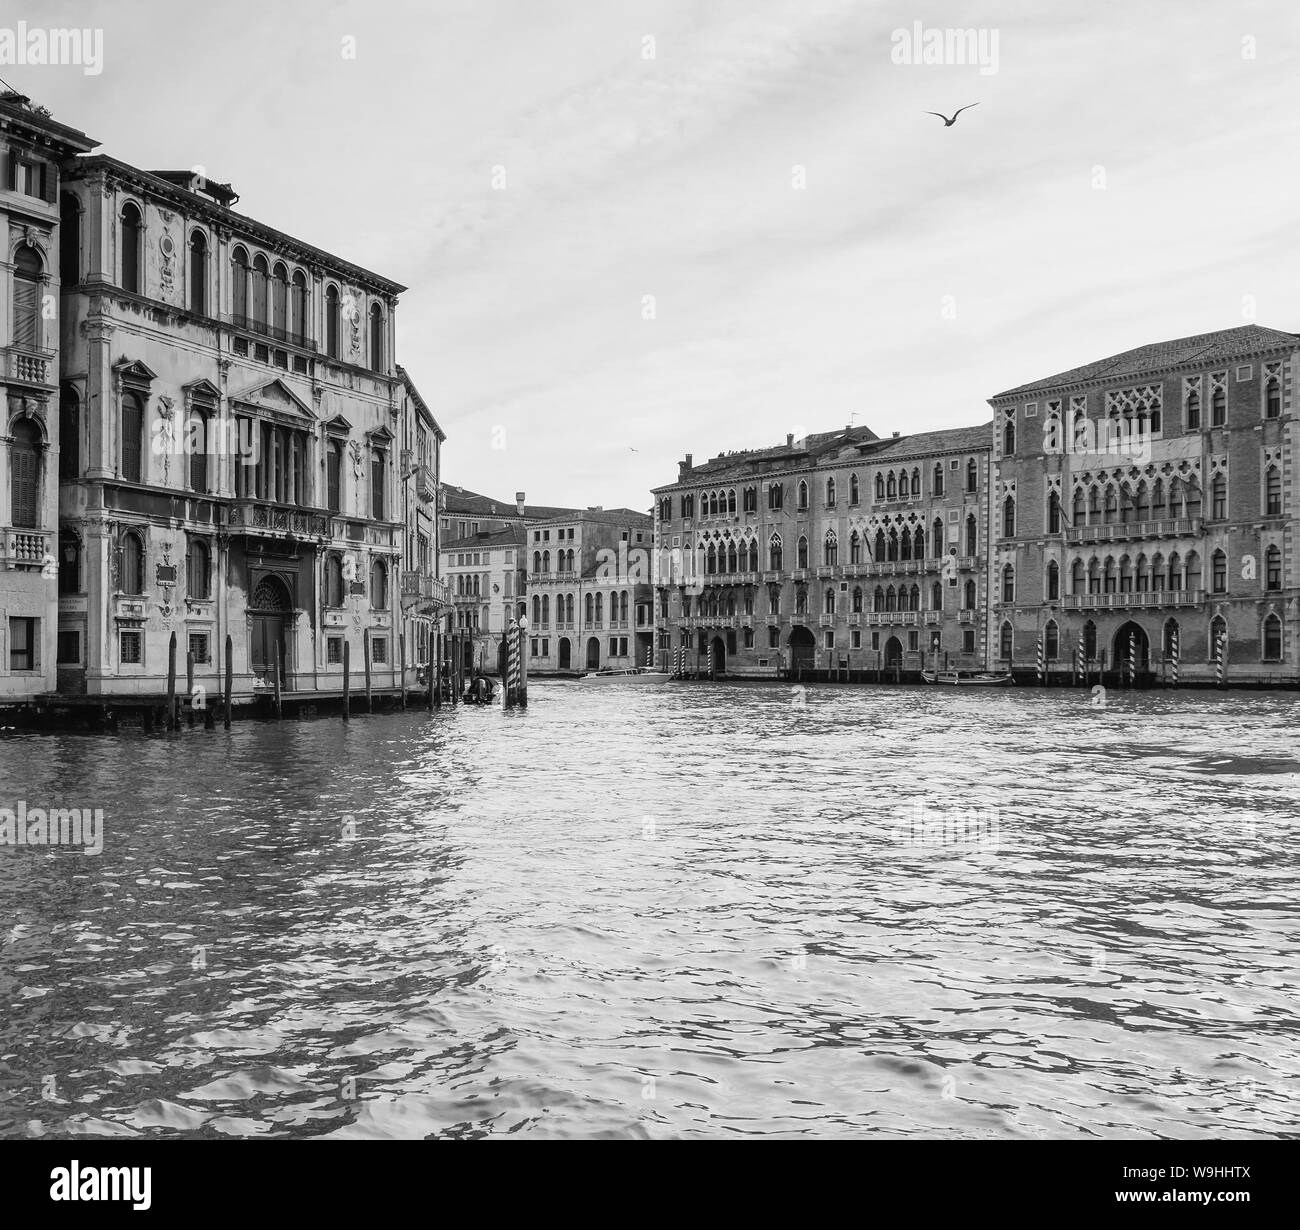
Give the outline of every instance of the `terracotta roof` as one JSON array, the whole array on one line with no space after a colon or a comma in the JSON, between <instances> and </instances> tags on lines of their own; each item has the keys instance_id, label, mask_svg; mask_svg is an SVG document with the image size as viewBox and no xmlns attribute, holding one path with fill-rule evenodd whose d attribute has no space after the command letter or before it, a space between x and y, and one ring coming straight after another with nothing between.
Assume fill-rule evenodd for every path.
<instances>
[{"instance_id":1,"label":"terracotta roof","mask_svg":"<svg viewBox=\"0 0 1300 1230\"><path fill-rule=\"evenodd\" d=\"M993 400L1061 387L1147 376L1178 368L1214 365L1261 352L1297 346L1298 335L1251 324L1204 334L1146 345L996 394Z\"/></svg>"},{"instance_id":2,"label":"terracotta roof","mask_svg":"<svg viewBox=\"0 0 1300 1230\"><path fill-rule=\"evenodd\" d=\"M609 524L634 528L650 528L654 521L649 514L626 508L598 509L569 510L535 523L535 528L558 522L571 522Z\"/></svg>"},{"instance_id":3,"label":"terracotta roof","mask_svg":"<svg viewBox=\"0 0 1300 1230\"><path fill-rule=\"evenodd\" d=\"M440 548L442 552L473 550L495 547L524 546L526 531L522 525L513 525L499 530L483 531L477 534L454 539L444 542Z\"/></svg>"},{"instance_id":4,"label":"terracotta roof","mask_svg":"<svg viewBox=\"0 0 1300 1230\"><path fill-rule=\"evenodd\" d=\"M991 449L992 443L993 421L981 425L932 431L882 440L860 447L863 459L873 462L945 452L967 452Z\"/></svg>"},{"instance_id":5,"label":"terracotta roof","mask_svg":"<svg viewBox=\"0 0 1300 1230\"><path fill-rule=\"evenodd\" d=\"M454 485L444 484L445 502L442 511L447 514L489 516L514 519L519 517L515 501L498 500ZM577 510L559 507L525 504L524 518L528 520L548 519L554 517L570 515Z\"/></svg>"}]
</instances>

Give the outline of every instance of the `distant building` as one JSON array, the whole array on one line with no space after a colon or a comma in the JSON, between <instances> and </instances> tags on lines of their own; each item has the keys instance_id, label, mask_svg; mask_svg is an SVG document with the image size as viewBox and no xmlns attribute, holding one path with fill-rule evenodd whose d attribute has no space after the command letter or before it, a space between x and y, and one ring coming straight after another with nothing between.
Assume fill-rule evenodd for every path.
<instances>
[{"instance_id":1,"label":"distant building","mask_svg":"<svg viewBox=\"0 0 1300 1230\"><path fill-rule=\"evenodd\" d=\"M646 664L653 647L653 591L651 583L654 520L649 515L625 508L609 510L596 507L535 522L527 529L529 670L538 673L577 673L609 667L620 668Z\"/></svg>"},{"instance_id":2,"label":"distant building","mask_svg":"<svg viewBox=\"0 0 1300 1230\"><path fill-rule=\"evenodd\" d=\"M508 524L504 528L484 530L443 543L442 572L449 590L452 614L447 631L459 638L461 665L467 674L477 671L497 674L499 646L512 618L524 613L524 579L523 558L526 531L522 525Z\"/></svg>"},{"instance_id":3,"label":"distant building","mask_svg":"<svg viewBox=\"0 0 1300 1230\"><path fill-rule=\"evenodd\" d=\"M687 668L758 677L833 671L915 671L926 665L981 666L987 653L986 604L989 568L990 427L984 426L881 439L864 426L817 434L773 448L723 454L697 467L688 453L675 483L655 489L656 586L659 664L672 665L684 651Z\"/></svg>"},{"instance_id":4,"label":"distant building","mask_svg":"<svg viewBox=\"0 0 1300 1230\"><path fill-rule=\"evenodd\" d=\"M567 508L525 504L525 492L517 492L513 502L500 500L449 484L444 487L441 512L441 536L444 541L472 536L481 532L495 532L514 525L525 526L541 520L575 511Z\"/></svg>"},{"instance_id":5,"label":"distant building","mask_svg":"<svg viewBox=\"0 0 1300 1230\"><path fill-rule=\"evenodd\" d=\"M441 447L447 438L404 367L396 366L402 380L399 420L403 433L402 454L405 533L404 566L401 579L401 601L409 653L408 660L420 665L431 660L437 623L451 614L446 587L440 577L439 501L441 486Z\"/></svg>"}]
</instances>

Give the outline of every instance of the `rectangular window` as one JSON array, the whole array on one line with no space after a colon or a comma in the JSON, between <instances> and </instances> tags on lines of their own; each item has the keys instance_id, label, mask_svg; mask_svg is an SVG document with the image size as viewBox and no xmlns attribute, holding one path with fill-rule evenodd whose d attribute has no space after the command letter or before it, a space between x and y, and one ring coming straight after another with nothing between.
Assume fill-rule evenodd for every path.
<instances>
[{"instance_id":1,"label":"rectangular window","mask_svg":"<svg viewBox=\"0 0 1300 1230\"><path fill-rule=\"evenodd\" d=\"M384 520L385 498L384 484L386 465L386 455L381 451L377 451L372 454L371 469L371 487L372 507L371 514L373 520Z\"/></svg>"},{"instance_id":2,"label":"rectangular window","mask_svg":"<svg viewBox=\"0 0 1300 1230\"><path fill-rule=\"evenodd\" d=\"M127 481L142 482L142 460L143 408L140 400L133 392L124 395L122 411L122 477Z\"/></svg>"},{"instance_id":3,"label":"rectangular window","mask_svg":"<svg viewBox=\"0 0 1300 1230\"><path fill-rule=\"evenodd\" d=\"M332 636L327 638L327 664L341 664L343 660L343 637Z\"/></svg>"},{"instance_id":4,"label":"rectangular window","mask_svg":"<svg viewBox=\"0 0 1300 1230\"><path fill-rule=\"evenodd\" d=\"M915 630L908 631L908 650L914 652L919 649L919 632Z\"/></svg>"},{"instance_id":5,"label":"rectangular window","mask_svg":"<svg viewBox=\"0 0 1300 1230\"><path fill-rule=\"evenodd\" d=\"M549 638L543 638L541 644L542 656L545 657L549 656Z\"/></svg>"},{"instance_id":6,"label":"rectangular window","mask_svg":"<svg viewBox=\"0 0 1300 1230\"><path fill-rule=\"evenodd\" d=\"M830 629L827 629L824 634L824 647L828 650L832 650L834 647L834 631Z\"/></svg>"},{"instance_id":7,"label":"rectangular window","mask_svg":"<svg viewBox=\"0 0 1300 1230\"><path fill-rule=\"evenodd\" d=\"M343 442L331 440L328 445L327 454L327 508L333 512L339 512L341 508L341 486Z\"/></svg>"},{"instance_id":8,"label":"rectangular window","mask_svg":"<svg viewBox=\"0 0 1300 1230\"><path fill-rule=\"evenodd\" d=\"M248 357L249 343L246 338L236 337L233 342L233 351L235 355L242 357Z\"/></svg>"},{"instance_id":9,"label":"rectangular window","mask_svg":"<svg viewBox=\"0 0 1300 1230\"><path fill-rule=\"evenodd\" d=\"M205 633L191 633L188 638L189 653L192 654L196 664L210 662L209 645L209 636Z\"/></svg>"},{"instance_id":10,"label":"rectangular window","mask_svg":"<svg viewBox=\"0 0 1300 1230\"><path fill-rule=\"evenodd\" d=\"M973 654L975 651L975 630L967 629L963 631L963 639L962 652L965 654Z\"/></svg>"},{"instance_id":11,"label":"rectangular window","mask_svg":"<svg viewBox=\"0 0 1300 1230\"><path fill-rule=\"evenodd\" d=\"M778 627L769 627L768 631L769 635L769 649L778 649L780 642L780 632Z\"/></svg>"},{"instance_id":12,"label":"rectangular window","mask_svg":"<svg viewBox=\"0 0 1300 1230\"><path fill-rule=\"evenodd\" d=\"M1236 380L1239 382L1249 381L1252 377L1253 373L1253 365L1248 364L1246 365L1241 365L1236 368Z\"/></svg>"},{"instance_id":13,"label":"rectangular window","mask_svg":"<svg viewBox=\"0 0 1300 1230\"><path fill-rule=\"evenodd\" d=\"M37 670L38 619L31 617L11 617L9 621L9 634L10 656L9 668L12 672Z\"/></svg>"},{"instance_id":14,"label":"rectangular window","mask_svg":"<svg viewBox=\"0 0 1300 1230\"><path fill-rule=\"evenodd\" d=\"M77 665L81 663L80 634L79 630L59 630L57 640L57 665Z\"/></svg>"},{"instance_id":15,"label":"rectangular window","mask_svg":"<svg viewBox=\"0 0 1300 1230\"><path fill-rule=\"evenodd\" d=\"M138 629L122 629L119 636L120 661L122 665L140 665L142 661L142 632Z\"/></svg>"},{"instance_id":16,"label":"rectangular window","mask_svg":"<svg viewBox=\"0 0 1300 1230\"><path fill-rule=\"evenodd\" d=\"M382 664L386 664L388 660L388 641L387 637L373 637L371 641L372 661L375 665Z\"/></svg>"},{"instance_id":17,"label":"rectangular window","mask_svg":"<svg viewBox=\"0 0 1300 1230\"><path fill-rule=\"evenodd\" d=\"M860 630L853 630L850 634L850 647L855 650L861 649L861 634Z\"/></svg>"}]
</instances>

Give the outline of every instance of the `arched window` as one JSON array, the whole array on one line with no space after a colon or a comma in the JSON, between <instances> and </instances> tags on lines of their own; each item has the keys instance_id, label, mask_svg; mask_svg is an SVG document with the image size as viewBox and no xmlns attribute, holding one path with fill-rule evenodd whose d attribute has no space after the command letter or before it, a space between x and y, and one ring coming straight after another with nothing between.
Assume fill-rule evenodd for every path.
<instances>
[{"instance_id":1,"label":"arched window","mask_svg":"<svg viewBox=\"0 0 1300 1230\"><path fill-rule=\"evenodd\" d=\"M143 455L144 409L141 397L134 392L129 391L122 394L121 476L125 481L143 482Z\"/></svg>"},{"instance_id":2,"label":"arched window","mask_svg":"<svg viewBox=\"0 0 1300 1230\"><path fill-rule=\"evenodd\" d=\"M10 456L11 525L16 528L36 528L39 523L39 508L41 437L37 426L30 419L19 419L13 427Z\"/></svg>"},{"instance_id":3,"label":"arched window","mask_svg":"<svg viewBox=\"0 0 1300 1230\"><path fill-rule=\"evenodd\" d=\"M1228 661L1228 645L1226 621L1220 616L1215 616L1212 620L1210 626L1210 632L1207 644L1207 660L1213 662L1219 659L1220 651L1224 661Z\"/></svg>"},{"instance_id":4,"label":"arched window","mask_svg":"<svg viewBox=\"0 0 1300 1230\"><path fill-rule=\"evenodd\" d=\"M912 553L911 551L912 543L910 531L904 528L901 534L899 548L899 558L903 560L907 560L911 558Z\"/></svg>"},{"instance_id":5,"label":"arched window","mask_svg":"<svg viewBox=\"0 0 1300 1230\"><path fill-rule=\"evenodd\" d=\"M1129 556L1125 554L1120 557L1119 564L1119 593L1128 593L1132 591L1133 584L1132 569L1132 563Z\"/></svg>"},{"instance_id":6,"label":"arched window","mask_svg":"<svg viewBox=\"0 0 1300 1230\"><path fill-rule=\"evenodd\" d=\"M598 625L603 623L604 616L603 613L603 593L597 592L595 596L595 623Z\"/></svg>"},{"instance_id":7,"label":"arched window","mask_svg":"<svg viewBox=\"0 0 1300 1230\"><path fill-rule=\"evenodd\" d=\"M717 553L715 545L711 542L707 547L706 556L706 574L711 575L716 574L717 570Z\"/></svg>"},{"instance_id":8,"label":"arched window","mask_svg":"<svg viewBox=\"0 0 1300 1230\"><path fill-rule=\"evenodd\" d=\"M343 579L341 557L336 553L331 553L326 557L324 582L325 594L325 606L330 607L341 607L343 603ZM461 582L461 577L457 576L457 582Z\"/></svg>"},{"instance_id":9,"label":"arched window","mask_svg":"<svg viewBox=\"0 0 1300 1230\"><path fill-rule=\"evenodd\" d=\"M339 292L333 284L326 287L325 300L325 312L326 352L329 357L337 359L340 355L341 316Z\"/></svg>"},{"instance_id":10,"label":"arched window","mask_svg":"<svg viewBox=\"0 0 1300 1230\"><path fill-rule=\"evenodd\" d=\"M827 566L833 566L837 564L838 552L838 547L837 536L834 530L832 529L827 532L824 542L824 561Z\"/></svg>"},{"instance_id":11,"label":"arched window","mask_svg":"<svg viewBox=\"0 0 1300 1230\"><path fill-rule=\"evenodd\" d=\"M883 562L887 557L885 539L883 531L878 530L876 535L875 542L874 558L875 562Z\"/></svg>"},{"instance_id":12,"label":"arched window","mask_svg":"<svg viewBox=\"0 0 1300 1230\"><path fill-rule=\"evenodd\" d=\"M795 613L798 615L807 615L807 587L801 584L796 587L795 600Z\"/></svg>"},{"instance_id":13,"label":"arched window","mask_svg":"<svg viewBox=\"0 0 1300 1230\"><path fill-rule=\"evenodd\" d=\"M826 586L824 592L824 613L834 616L836 604L836 592L833 586Z\"/></svg>"},{"instance_id":14,"label":"arched window","mask_svg":"<svg viewBox=\"0 0 1300 1230\"><path fill-rule=\"evenodd\" d=\"M730 541L727 546L727 572L732 573L737 572L737 550L735 541Z\"/></svg>"},{"instance_id":15,"label":"arched window","mask_svg":"<svg viewBox=\"0 0 1300 1230\"><path fill-rule=\"evenodd\" d=\"M1266 478L1266 490L1265 515L1280 515L1282 511L1282 487L1280 470L1275 466L1270 466L1267 471Z\"/></svg>"},{"instance_id":16,"label":"arched window","mask_svg":"<svg viewBox=\"0 0 1300 1230\"><path fill-rule=\"evenodd\" d=\"M378 372L386 371L384 319L382 308L376 303L371 305L369 316L369 336L370 364L371 370Z\"/></svg>"},{"instance_id":17,"label":"arched window","mask_svg":"<svg viewBox=\"0 0 1300 1230\"><path fill-rule=\"evenodd\" d=\"M833 477L829 477L826 482L826 504L829 506L834 506L836 499L836 485Z\"/></svg>"},{"instance_id":18,"label":"arched window","mask_svg":"<svg viewBox=\"0 0 1300 1230\"><path fill-rule=\"evenodd\" d=\"M1085 567L1082 559L1076 559L1073 563L1071 569L1071 592L1076 595L1087 593Z\"/></svg>"},{"instance_id":19,"label":"arched window","mask_svg":"<svg viewBox=\"0 0 1300 1230\"><path fill-rule=\"evenodd\" d=\"M921 486L921 481L919 468L914 468L912 472L911 485L912 494L914 498L918 498L922 495Z\"/></svg>"},{"instance_id":20,"label":"arched window","mask_svg":"<svg viewBox=\"0 0 1300 1230\"><path fill-rule=\"evenodd\" d=\"M908 498L910 493L910 482L907 473L904 471L900 473L898 480L898 497L901 499Z\"/></svg>"},{"instance_id":21,"label":"arched window","mask_svg":"<svg viewBox=\"0 0 1300 1230\"><path fill-rule=\"evenodd\" d=\"M849 502L851 506L857 506L860 501L860 492L858 476L855 473L850 475L849 486Z\"/></svg>"},{"instance_id":22,"label":"arched window","mask_svg":"<svg viewBox=\"0 0 1300 1230\"><path fill-rule=\"evenodd\" d=\"M1048 532L1053 534L1061 532L1061 504L1058 492L1054 490L1049 494L1048 507Z\"/></svg>"},{"instance_id":23,"label":"arched window","mask_svg":"<svg viewBox=\"0 0 1300 1230\"><path fill-rule=\"evenodd\" d=\"M1058 626L1054 620L1049 620L1044 629L1044 655L1047 660L1053 661L1059 658L1059 631Z\"/></svg>"},{"instance_id":24,"label":"arched window","mask_svg":"<svg viewBox=\"0 0 1300 1230\"><path fill-rule=\"evenodd\" d=\"M15 252L12 293L13 337L15 346L32 350L38 349L42 345L40 288L43 269L43 263L39 254L33 247L23 244Z\"/></svg>"},{"instance_id":25,"label":"arched window","mask_svg":"<svg viewBox=\"0 0 1300 1230\"><path fill-rule=\"evenodd\" d=\"M933 582L931 589L931 600L930 605L932 610L941 611L943 607L943 588L940 582Z\"/></svg>"},{"instance_id":26,"label":"arched window","mask_svg":"<svg viewBox=\"0 0 1300 1230\"><path fill-rule=\"evenodd\" d=\"M143 222L139 208L131 201L123 206L120 218L121 232L121 286L125 291L136 294L142 293Z\"/></svg>"},{"instance_id":27,"label":"arched window","mask_svg":"<svg viewBox=\"0 0 1300 1230\"><path fill-rule=\"evenodd\" d=\"M541 600L539 595L533 595L532 602L532 624L539 627L541 624ZM590 622L590 606L591 596L589 593L588 598L588 619Z\"/></svg>"},{"instance_id":28,"label":"arched window","mask_svg":"<svg viewBox=\"0 0 1300 1230\"><path fill-rule=\"evenodd\" d=\"M1009 496L1004 500L1003 511L1003 537L1015 537L1015 502L1013 497Z\"/></svg>"},{"instance_id":29,"label":"arched window","mask_svg":"<svg viewBox=\"0 0 1300 1230\"><path fill-rule=\"evenodd\" d=\"M863 592L860 586L854 588L852 595L852 613L862 613L863 609Z\"/></svg>"},{"instance_id":30,"label":"arched window","mask_svg":"<svg viewBox=\"0 0 1300 1230\"><path fill-rule=\"evenodd\" d=\"M584 604L584 612L585 622L590 625L593 621L594 617L593 595L590 592L585 595Z\"/></svg>"},{"instance_id":31,"label":"arched window","mask_svg":"<svg viewBox=\"0 0 1300 1230\"><path fill-rule=\"evenodd\" d=\"M873 611L882 613L885 609L885 594L882 587L877 586L873 595Z\"/></svg>"},{"instance_id":32,"label":"arched window","mask_svg":"<svg viewBox=\"0 0 1300 1230\"><path fill-rule=\"evenodd\" d=\"M372 607L376 609L386 609L388 602L387 567L383 559L376 559L372 562L370 583Z\"/></svg>"},{"instance_id":33,"label":"arched window","mask_svg":"<svg viewBox=\"0 0 1300 1230\"><path fill-rule=\"evenodd\" d=\"M1188 552L1185 563L1185 588L1190 591L1199 591L1202 581L1200 555L1194 550Z\"/></svg>"},{"instance_id":34,"label":"arched window","mask_svg":"<svg viewBox=\"0 0 1300 1230\"><path fill-rule=\"evenodd\" d=\"M125 532L122 539L121 558L120 592L134 596L142 595L144 591L145 573L145 557L143 540L138 532L130 530Z\"/></svg>"},{"instance_id":35,"label":"arched window","mask_svg":"<svg viewBox=\"0 0 1300 1230\"><path fill-rule=\"evenodd\" d=\"M1270 613L1265 617L1263 625L1262 656L1264 661L1280 661L1282 657L1282 625L1278 616L1274 613Z\"/></svg>"},{"instance_id":36,"label":"arched window","mask_svg":"<svg viewBox=\"0 0 1300 1230\"><path fill-rule=\"evenodd\" d=\"M862 555L862 541L856 529L851 532L850 543L850 565L858 565L863 562Z\"/></svg>"},{"instance_id":37,"label":"arched window","mask_svg":"<svg viewBox=\"0 0 1300 1230\"><path fill-rule=\"evenodd\" d=\"M808 542L806 537L802 536L798 539L797 552L797 561L796 568L805 570L808 566Z\"/></svg>"},{"instance_id":38,"label":"arched window","mask_svg":"<svg viewBox=\"0 0 1300 1230\"><path fill-rule=\"evenodd\" d=\"M206 237L202 231L196 230L191 233L189 248L189 267L188 272L189 308L192 313L200 315L207 315L207 269L208 249Z\"/></svg>"},{"instance_id":39,"label":"arched window","mask_svg":"<svg viewBox=\"0 0 1300 1230\"><path fill-rule=\"evenodd\" d=\"M1223 594L1227 592L1227 556L1222 550L1215 550L1212 555L1211 582L1212 592L1216 594Z\"/></svg>"},{"instance_id":40,"label":"arched window","mask_svg":"<svg viewBox=\"0 0 1300 1230\"><path fill-rule=\"evenodd\" d=\"M189 488L196 493L203 494L208 493L208 449L210 429L210 418L202 409L194 408L187 417L186 448L189 453Z\"/></svg>"},{"instance_id":41,"label":"arched window","mask_svg":"<svg viewBox=\"0 0 1300 1230\"><path fill-rule=\"evenodd\" d=\"M1281 407L1281 385L1278 377L1274 375L1268 378L1265 388L1265 412L1266 418L1272 419L1280 417Z\"/></svg>"},{"instance_id":42,"label":"arched window","mask_svg":"<svg viewBox=\"0 0 1300 1230\"><path fill-rule=\"evenodd\" d=\"M920 590L918 585L913 584L907 594L908 600L908 609L914 611L920 611Z\"/></svg>"},{"instance_id":43,"label":"arched window","mask_svg":"<svg viewBox=\"0 0 1300 1230\"><path fill-rule=\"evenodd\" d=\"M1176 620L1169 618L1164 625L1162 632L1162 655L1168 659L1177 656L1178 652L1179 626Z\"/></svg>"},{"instance_id":44,"label":"arched window","mask_svg":"<svg viewBox=\"0 0 1300 1230\"><path fill-rule=\"evenodd\" d=\"M898 598L894 587L891 585L886 589L885 598L885 610L888 612L895 612L898 608Z\"/></svg>"},{"instance_id":45,"label":"arched window","mask_svg":"<svg viewBox=\"0 0 1300 1230\"><path fill-rule=\"evenodd\" d=\"M893 471L890 471L887 478L886 489L887 499L892 500L898 497L898 486L896 477Z\"/></svg>"},{"instance_id":46,"label":"arched window","mask_svg":"<svg viewBox=\"0 0 1300 1230\"><path fill-rule=\"evenodd\" d=\"M1281 553L1277 545L1270 545L1266 552L1266 589L1272 591L1282 589L1281 568Z\"/></svg>"},{"instance_id":47,"label":"arched window","mask_svg":"<svg viewBox=\"0 0 1300 1230\"><path fill-rule=\"evenodd\" d=\"M769 569L773 571L780 571L782 566L782 541L779 534L775 533L771 536L769 544Z\"/></svg>"},{"instance_id":48,"label":"arched window","mask_svg":"<svg viewBox=\"0 0 1300 1230\"><path fill-rule=\"evenodd\" d=\"M727 494L727 510L730 515L736 514L736 494L734 489L730 489Z\"/></svg>"},{"instance_id":49,"label":"arched window","mask_svg":"<svg viewBox=\"0 0 1300 1230\"><path fill-rule=\"evenodd\" d=\"M936 463L933 469L932 480L932 496L941 496L944 492L944 471L942 463Z\"/></svg>"},{"instance_id":50,"label":"arched window","mask_svg":"<svg viewBox=\"0 0 1300 1230\"><path fill-rule=\"evenodd\" d=\"M246 325L249 317L249 272L247 251L241 246L236 246L232 252L231 269L232 312L238 325Z\"/></svg>"},{"instance_id":51,"label":"arched window","mask_svg":"<svg viewBox=\"0 0 1300 1230\"><path fill-rule=\"evenodd\" d=\"M1076 488L1074 493L1072 513L1074 526L1082 526L1085 524L1085 500L1084 493L1082 488Z\"/></svg>"},{"instance_id":52,"label":"arched window","mask_svg":"<svg viewBox=\"0 0 1300 1230\"><path fill-rule=\"evenodd\" d=\"M1057 601L1060 597L1060 568L1057 562L1051 561L1047 569L1047 601Z\"/></svg>"},{"instance_id":53,"label":"arched window","mask_svg":"<svg viewBox=\"0 0 1300 1230\"><path fill-rule=\"evenodd\" d=\"M1223 385L1217 385L1214 389L1211 396L1211 427L1223 426L1226 421L1226 393Z\"/></svg>"},{"instance_id":54,"label":"arched window","mask_svg":"<svg viewBox=\"0 0 1300 1230\"><path fill-rule=\"evenodd\" d=\"M1001 627L1000 638L1000 655L1001 659L1008 662L1012 660L1014 647L1012 626L1010 622L1004 622Z\"/></svg>"},{"instance_id":55,"label":"arched window","mask_svg":"<svg viewBox=\"0 0 1300 1230\"><path fill-rule=\"evenodd\" d=\"M1211 519L1226 519L1226 481L1222 473L1217 473L1211 484Z\"/></svg>"},{"instance_id":56,"label":"arched window","mask_svg":"<svg viewBox=\"0 0 1300 1230\"><path fill-rule=\"evenodd\" d=\"M891 527L889 533L886 554L888 561L897 561L899 558L899 544L897 531Z\"/></svg>"},{"instance_id":57,"label":"arched window","mask_svg":"<svg viewBox=\"0 0 1300 1230\"><path fill-rule=\"evenodd\" d=\"M549 575L551 571L551 558L549 550L545 550L542 555L542 572Z\"/></svg>"},{"instance_id":58,"label":"arched window","mask_svg":"<svg viewBox=\"0 0 1300 1230\"><path fill-rule=\"evenodd\" d=\"M977 491L978 487L978 473L975 460L972 457L968 462L966 470L966 489L967 493L973 493Z\"/></svg>"},{"instance_id":59,"label":"arched window","mask_svg":"<svg viewBox=\"0 0 1300 1230\"><path fill-rule=\"evenodd\" d=\"M1015 450L1015 425L1013 420L1008 419L1004 426L1003 439L1003 455L1009 455L1014 454Z\"/></svg>"},{"instance_id":60,"label":"arched window","mask_svg":"<svg viewBox=\"0 0 1300 1230\"><path fill-rule=\"evenodd\" d=\"M880 501L885 498L885 487L883 477L879 472L875 476L875 500Z\"/></svg>"},{"instance_id":61,"label":"arched window","mask_svg":"<svg viewBox=\"0 0 1300 1230\"><path fill-rule=\"evenodd\" d=\"M1002 568L1002 602L1008 603L1015 601L1015 571L1013 566L1008 564Z\"/></svg>"},{"instance_id":62,"label":"arched window","mask_svg":"<svg viewBox=\"0 0 1300 1230\"><path fill-rule=\"evenodd\" d=\"M290 306L291 311L290 322L290 340L300 345L304 344L309 335L308 289L305 274L300 270L295 270L292 280Z\"/></svg>"},{"instance_id":63,"label":"arched window","mask_svg":"<svg viewBox=\"0 0 1300 1230\"><path fill-rule=\"evenodd\" d=\"M975 580L967 580L964 586L963 605L963 609L968 610L974 610L976 605L976 595L977 589Z\"/></svg>"},{"instance_id":64,"label":"arched window","mask_svg":"<svg viewBox=\"0 0 1300 1230\"><path fill-rule=\"evenodd\" d=\"M549 626L550 620L550 599L549 595L543 595L542 600L541 623L543 627Z\"/></svg>"},{"instance_id":65,"label":"arched window","mask_svg":"<svg viewBox=\"0 0 1300 1230\"><path fill-rule=\"evenodd\" d=\"M207 600L211 598L211 582L210 553L206 543L198 539L190 539L187 557L187 582L188 596L195 600Z\"/></svg>"},{"instance_id":66,"label":"arched window","mask_svg":"<svg viewBox=\"0 0 1300 1230\"><path fill-rule=\"evenodd\" d=\"M808 487L806 481L801 480L798 487L798 509L805 510L808 508Z\"/></svg>"},{"instance_id":67,"label":"arched window","mask_svg":"<svg viewBox=\"0 0 1300 1230\"><path fill-rule=\"evenodd\" d=\"M1200 395L1198 390L1194 388L1188 391L1185 403L1185 422L1188 430L1196 430L1200 428Z\"/></svg>"},{"instance_id":68,"label":"arched window","mask_svg":"<svg viewBox=\"0 0 1300 1230\"><path fill-rule=\"evenodd\" d=\"M251 295L251 325L260 332L265 332L269 314L269 267L266 257L259 253L253 260L250 291Z\"/></svg>"}]
</instances>

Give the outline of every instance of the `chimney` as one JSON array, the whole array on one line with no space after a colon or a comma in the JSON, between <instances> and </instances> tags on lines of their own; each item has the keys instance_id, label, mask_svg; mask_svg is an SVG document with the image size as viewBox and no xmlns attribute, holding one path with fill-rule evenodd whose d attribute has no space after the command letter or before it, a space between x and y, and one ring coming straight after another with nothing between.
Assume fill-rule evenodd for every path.
<instances>
[{"instance_id":1,"label":"chimney","mask_svg":"<svg viewBox=\"0 0 1300 1230\"><path fill-rule=\"evenodd\" d=\"M794 437L793 433L787 433L787 447L792 447L794 442Z\"/></svg>"},{"instance_id":2,"label":"chimney","mask_svg":"<svg viewBox=\"0 0 1300 1230\"><path fill-rule=\"evenodd\" d=\"M897 431L892 431L892 438L899 438L901 432Z\"/></svg>"},{"instance_id":3,"label":"chimney","mask_svg":"<svg viewBox=\"0 0 1300 1230\"><path fill-rule=\"evenodd\" d=\"M687 453L683 462L679 462L679 480L688 476L691 472L693 464L693 454Z\"/></svg>"},{"instance_id":4,"label":"chimney","mask_svg":"<svg viewBox=\"0 0 1300 1230\"><path fill-rule=\"evenodd\" d=\"M515 496L517 513L521 518L525 512L525 497L526 493L522 491L516 491Z\"/></svg>"}]
</instances>

